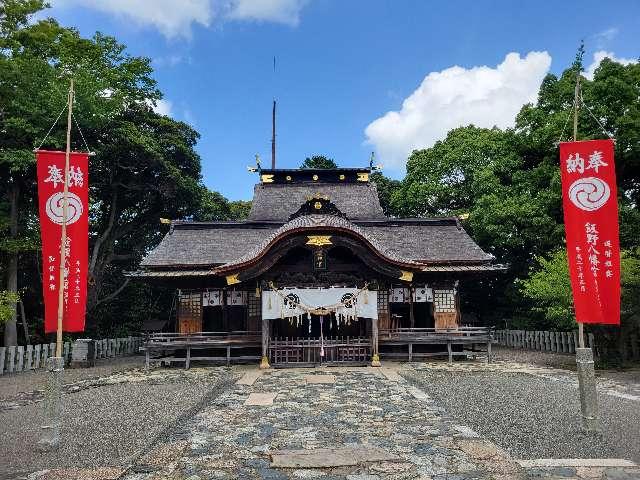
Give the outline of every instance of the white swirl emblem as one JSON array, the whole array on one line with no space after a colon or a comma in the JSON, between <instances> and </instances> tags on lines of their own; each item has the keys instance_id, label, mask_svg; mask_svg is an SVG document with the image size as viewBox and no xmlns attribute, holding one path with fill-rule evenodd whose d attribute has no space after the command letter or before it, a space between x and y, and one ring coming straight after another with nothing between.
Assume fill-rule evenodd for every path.
<instances>
[{"instance_id":1,"label":"white swirl emblem","mask_svg":"<svg viewBox=\"0 0 640 480\"><path fill-rule=\"evenodd\" d=\"M568 194L569 198L574 205L579 208L586 211L594 211L599 209L606 203L610 196L610 189L607 183L599 178L593 177L586 177L574 181L569 188Z\"/></svg>"},{"instance_id":2,"label":"white swirl emblem","mask_svg":"<svg viewBox=\"0 0 640 480\"><path fill-rule=\"evenodd\" d=\"M61 226L63 222L63 192L57 192L50 196L46 203L45 207L47 216L51 219L51 221ZM75 223L81 216L83 212L83 207L81 199L76 195L69 192L67 198L68 202L67 219L67 225Z\"/></svg>"}]
</instances>

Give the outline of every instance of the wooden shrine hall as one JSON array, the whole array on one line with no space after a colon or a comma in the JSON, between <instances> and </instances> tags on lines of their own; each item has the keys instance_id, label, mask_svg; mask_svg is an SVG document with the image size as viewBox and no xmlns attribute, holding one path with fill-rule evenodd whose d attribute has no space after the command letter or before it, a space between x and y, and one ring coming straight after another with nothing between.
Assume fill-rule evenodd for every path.
<instances>
[{"instance_id":1,"label":"wooden shrine hall","mask_svg":"<svg viewBox=\"0 0 640 480\"><path fill-rule=\"evenodd\" d=\"M187 368L193 360L240 361L260 361L261 367L351 363L379 365L379 357L418 358L430 355L467 355L482 350L490 357L491 332L484 328L461 326L459 289L464 282L503 269L468 236L457 218L388 218L382 211L375 183L370 181L371 168L341 169L259 169L260 182L255 186L251 212L246 220L205 222L173 221L166 236L130 276L176 288L178 302L174 333L151 334L145 345L147 357L184 362Z\"/></svg>"}]
</instances>

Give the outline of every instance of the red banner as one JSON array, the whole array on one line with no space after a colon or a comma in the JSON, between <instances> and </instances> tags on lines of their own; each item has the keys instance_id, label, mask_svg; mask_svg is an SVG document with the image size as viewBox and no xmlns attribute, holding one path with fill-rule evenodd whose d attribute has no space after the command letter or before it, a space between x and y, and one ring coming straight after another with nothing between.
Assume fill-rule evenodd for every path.
<instances>
[{"instance_id":1,"label":"red banner","mask_svg":"<svg viewBox=\"0 0 640 480\"><path fill-rule=\"evenodd\" d=\"M71 153L70 158L68 193L68 206L66 228L67 237L65 249L63 330L69 332L84 331L87 287L88 245L88 153ZM45 333L55 332L57 328L57 316L59 293L59 280L61 249L61 233L63 218L63 193L65 177L65 152L53 151L38 151L36 155L43 264L42 274L45 311Z\"/></svg>"},{"instance_id":2,"label":"red banner","mask_svg":"<svg viewBox=\"0 0 640 480\"><path fill-rule=\"evenodd\" d=\"M612 140L595 140L591 141L560 143L560 154L563 204L568 260L577 322L583 323L620 324L620 259L617 193L614 158L614 144Z\"/></svg>"}]
</instances>

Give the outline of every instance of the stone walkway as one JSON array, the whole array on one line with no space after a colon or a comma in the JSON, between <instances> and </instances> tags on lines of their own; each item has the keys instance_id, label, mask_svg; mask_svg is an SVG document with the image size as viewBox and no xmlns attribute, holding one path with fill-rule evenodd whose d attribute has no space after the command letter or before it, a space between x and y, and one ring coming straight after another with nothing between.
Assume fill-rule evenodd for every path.
<instances>
[{"instance_id":1,"label":"stone walkway","mask_svg":"<svg viewBox=\"0 0 640 480\"><path fill-rule=\"evenodd\" d=\"M294 479L305 478L363 480L386 479L524 479L522 467L499 448L454 422L422 391L410 385L393 371L367 368L347 369L334 368L319 372L306 370L278 370L266 372L251 385L240 384L215 399L196 416L138 460L133 469L147 474L132 473L124 478L128 480L185 479ZM306 465L318 468L295 468L301 449L308 452L321 449L321 461L305 458ZM290 462L292 468L275 468L271 460L281 465ZM257 397L253 394L273 394ZM252 397L260 401L247 402Z\"/></svg>"}]
</instances>

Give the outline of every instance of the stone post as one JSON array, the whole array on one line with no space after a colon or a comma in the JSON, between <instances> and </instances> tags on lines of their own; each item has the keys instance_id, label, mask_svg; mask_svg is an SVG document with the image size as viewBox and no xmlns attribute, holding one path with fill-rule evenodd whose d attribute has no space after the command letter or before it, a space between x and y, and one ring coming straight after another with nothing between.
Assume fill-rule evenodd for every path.
<instances>
[{"instance_id":1,"label":"stone post","mask_svg":"<svg viewBox=\"0 0 640 480\"><path fill-rule=\"evenodd\" d=\"M95 366L95 342L91 339L78 339L73 342L71 360L70 367L81 367L85 368Z\"/></svg>"},{"instance_id":2,"label":"stone post","mask_svg":"<svg viewBox=\"0 0 640 480\"><path fill-rule=\"evenodd\" d=\"M591 348L576 348L576 357L582 418L583 427L586 431L593 432L598 431L597 418L597 409L598 411L596 385L594 368L593 353Z\"/></svg>"},{"instance_id":3,"label":"stone post","mask_svg":"<svg viewBox=\"0 0 640 480\"><path fill-rule=\"evenodd\" d=\"M260 369L266 369L270 368L268 356L268 349L270 332L270 328L269 319L262 318L262 356L260 364Z\"/></svg>"},{"instance_id":4,"label":"stone post","mask_svg":"<svg viewBox=\"0 0 640 480\"><path fill-rule=\"evenodd\" d=\"M50 357L46 359L47 377L47 381L45 395L45 425L42 426L43 430L42 436L38 443L39 448L43 450L55 449L59 446L60 440L61 409L62 395L62 386L64 366L64 359L61 357Z\"/></svg>"}]
</instances>

